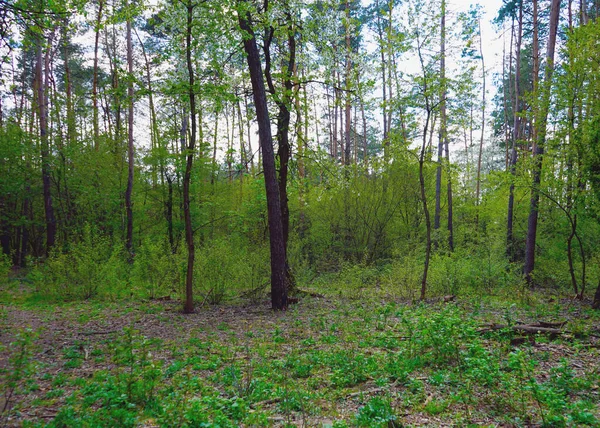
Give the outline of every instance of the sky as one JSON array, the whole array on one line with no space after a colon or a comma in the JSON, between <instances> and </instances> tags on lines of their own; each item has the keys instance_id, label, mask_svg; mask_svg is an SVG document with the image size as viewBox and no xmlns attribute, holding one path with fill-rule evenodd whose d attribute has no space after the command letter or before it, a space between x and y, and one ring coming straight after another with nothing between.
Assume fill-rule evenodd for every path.
<instances>
[{"instance_id":1,"label":"sky","mask_svg":"<svg viewBox=\"0 0 600 428\"><path fill-rule=\"evenodd\" d=\"M478 1L468 0L449 0L450 7L457 12L467 11L471 5L478 4L482 6L485 12L484 18L482 21L482 37L484 41L483 47L484 55L487 63L485 68L490 72L500 72L502 65L502 55L503 43L502 36L491 22L496 16L502 4L502 0L482 0Z\"/></svg>"}]
</instances>

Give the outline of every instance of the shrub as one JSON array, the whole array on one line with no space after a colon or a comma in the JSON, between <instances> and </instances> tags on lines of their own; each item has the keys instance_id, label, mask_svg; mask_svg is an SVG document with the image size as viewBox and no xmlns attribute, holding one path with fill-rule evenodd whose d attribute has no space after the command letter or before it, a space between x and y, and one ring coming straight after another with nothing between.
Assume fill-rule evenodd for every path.
<instances>
[{"instance_id":1,"label":"shrub","mask_svg":"<svg viewBox=\"0 0 600 428\"><path fill-rule=\"evenodd\" d=\"M91 226L85 225L83 240L73 245L70 252L54 252L47 260L44 266L38 267L43 275L32 275L42 280L48 292L64 300L70 300L89 299L97 295L101 291L117 292L126 282L124 260L122 248L118 246L112 248L108 239L93 233Z\"/></svg>"},{"instance_id":2,"label":"shrub","mask_svg":"<svg viewBox=\"0 0 600 428\"><path fill-rule=\"evenodd\" d=\"M141 246L136 253L130 279L134 289L147 297L153 299L161 295L170 293L178 282L180 269L182 268L182 261L185 260L181 255L172 253L169 245L167 241L159 242L148 239Z\"/></svg>"}]
</instances>

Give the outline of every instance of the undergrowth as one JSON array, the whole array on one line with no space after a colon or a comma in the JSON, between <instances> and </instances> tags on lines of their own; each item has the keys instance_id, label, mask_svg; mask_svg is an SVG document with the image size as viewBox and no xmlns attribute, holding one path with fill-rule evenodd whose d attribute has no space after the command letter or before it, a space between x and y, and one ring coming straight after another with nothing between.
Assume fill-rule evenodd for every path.
<instances>
[{"instance_id":1,"label":"undergrowth","mask_svg":"<svg viewBox=\"0 0 600 428\"><path fill-rule=\"evenodd\" d=\"M585 349L586 328L580 338L556 343L539 336L539 346L510 344L515 335L510 328L483 335L479 330L482 323L499 317L509 325L526 312L515 307L504 313L485 314L489 306L425 305L409 306L392 302L380 303L368 302L331 305L313 302L271 322L242 319L212 324L175 337L150 338L142 331L128 326L107 340L81 340L66 348L56 363L46 362L37 374L28 369L33 358L35 336L20 336L5 352L16 369L4 374L12 388L14 405L6 415L7 422L27 426L218 426L222 427L253 426L385 426L453 424L492 424L560 426L600 425L598 402L600 375L597 370L597 351ZM51 421L39 418L45 408L57 409ZM62 364L59 376L44 376L53 371L52 364ZM150 314L160 320L161 313ZM89 377L80 376L82 369Z\"/></svg>"}]
</instances>

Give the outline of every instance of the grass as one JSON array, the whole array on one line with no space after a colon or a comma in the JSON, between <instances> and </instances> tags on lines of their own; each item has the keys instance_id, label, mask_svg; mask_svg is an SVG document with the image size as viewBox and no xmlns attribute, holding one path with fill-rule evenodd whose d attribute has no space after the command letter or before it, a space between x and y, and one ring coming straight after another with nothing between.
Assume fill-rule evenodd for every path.
<instances>
[{"instance_id":1,"label":"grass","mask_svg":"<svg viewBox=\"0 0 600 428\"><path fill-rule=\"evenodd\" d=\"M539 294L509 302L500 298L458 298L458 303L421 305L378 298L346 300L335 296L322 299L306 298L285 313L272 313L265 303L206 307L189 316L181 315L177 302L88 302L34 306L30 298L12 290L13 298L1 308L2 350L0 355L3 392L13 389L8 407L2 413L0 426L49 426L329 426L340 427L468 425L600 426L597 330L600 317L576 303L544 300ZM511 345L514 335L510 329L484 334L478 331L482 324L496 322L511 324L532 321L567 321L566 330L576 333L552 340L541 336L517 346Z\"/></svg>"}]
</instances>

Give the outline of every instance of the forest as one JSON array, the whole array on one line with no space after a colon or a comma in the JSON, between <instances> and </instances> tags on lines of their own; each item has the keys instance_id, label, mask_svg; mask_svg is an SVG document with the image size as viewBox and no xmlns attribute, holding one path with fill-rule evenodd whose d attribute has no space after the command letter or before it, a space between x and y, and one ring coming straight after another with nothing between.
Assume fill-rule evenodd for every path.
<instances>
[{"instance_id":1,"label":"forest","mask_svg":"<svg viewBox=\"0 0 600 428\"><path fill-rule=\"evenodd\" d=\"M600 0L381 0L0 0L0 426L51 427L164 427L310 426L333 427L467 426L600 426L600 47Z\"/></svg>"}]
</instances>

